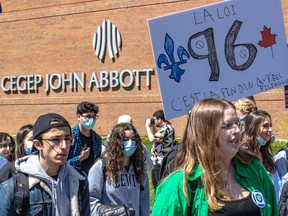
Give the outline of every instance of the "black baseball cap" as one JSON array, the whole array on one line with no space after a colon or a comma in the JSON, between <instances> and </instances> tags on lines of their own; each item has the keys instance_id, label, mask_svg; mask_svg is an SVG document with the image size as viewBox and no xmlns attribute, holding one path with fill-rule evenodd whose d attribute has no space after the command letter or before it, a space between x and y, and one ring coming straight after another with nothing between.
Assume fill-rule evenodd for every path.
<instances>
[{"instance_id":1,"label":"black baseball cap","mask_svg":"<svg viewBox=\"0 0 288 216\"><path fill-rule=\"evenodd\" d=\"M33 139L34 139L39 135L48 130L52 128L63 127L69 127L71 131L71 129L70 125L68 122L64 117L58 114L54 113L50 113L43 115L39 116L33 126ZM56 121L51 121L53 120L58 120Z\"/></svg>"}]
</instances>

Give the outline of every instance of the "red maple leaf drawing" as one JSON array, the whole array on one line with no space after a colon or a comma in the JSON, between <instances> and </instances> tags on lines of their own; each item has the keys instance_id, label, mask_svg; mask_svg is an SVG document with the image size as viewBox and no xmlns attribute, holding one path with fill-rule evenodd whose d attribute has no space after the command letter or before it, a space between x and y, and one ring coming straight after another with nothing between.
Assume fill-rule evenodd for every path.
<instances>
[{"instance_id":1,"label":"red maple leaf drawing","mask_svg":"<svg viewBox=\"0 0 288 216\"><path fill-rule=\"evenodd\" d=\"M259 41L258 45L260 45L260 46L265 48L270 47L271 47L272 55L274 58L273 52L272 45L276 44L276 36L278 35L274 34L271 34L271 28L267 28L265 25L262 32L261 30L262 40L263 41Z\"/></svg>"}]
</instances>

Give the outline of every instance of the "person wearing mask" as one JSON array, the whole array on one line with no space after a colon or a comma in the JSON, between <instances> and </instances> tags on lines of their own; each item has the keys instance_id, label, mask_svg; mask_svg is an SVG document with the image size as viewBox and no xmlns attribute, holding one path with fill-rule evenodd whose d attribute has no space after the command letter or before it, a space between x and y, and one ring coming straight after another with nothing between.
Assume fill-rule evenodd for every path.
<instances>
[{"instance_id":1,"label":"person wearing mask","mask_svg":"<svg viewBox=\"0 0 288 216\"><path fill-rule=\"evenodd\" d=\"M153 162L150 157L147 150L146 146L142 143L144 149L145 159L145 166L147 171L151 171L154 165L153 166ZM120 115L117 120L117 124L122 123L128 123L132 125L133 125L133 121L131 116L126 114L122 114L124 115ZM110 139L110 132L107 137L107 138L102 144L102 154L106 149L106 147L107 143Z\"/></svg>"},{"instance_id":2,"label":"person wearing mask","mask_svg":"<svg viewBox=\"0 0 288 216\"><path fill-rule=\"evenodd\" d=\"M14 159L13 150L15 147L15 142L11 135L8 135L10 134L4 132L0 132L0 183L1 183L5 181L11 177L15 171L14 164Z\"/></svg>"},{"instance_id":3,"label":"person wearing mask","mask_svg":"<svg viewBox=\"0 0 288 216\"><path fill-rule=\"evenodd\" d=\"M15 155L16 159L23 157L32 153L33 141L33 125L29 124L22 126L19 130L16 135L16 144Z\"/></svg>"},{"instance_id":4,"label":"person wearing mask","mask_svg":"<svg viewBox=\"0 0 288 216\"><path fill-rule=\"evenodd\" d=\"M88 175L89 170L97 159L100 157L102 149L102 139L100 135L96 133L93 129L96 123L98 117L98 113L99 109L97 105L89 102L83 102L78 104L76 113L77 117L78 123L72 130L75 137L75 144L70 150L68 158L68 163L84 171Z\"/></svg>"},{"instance_id":5,"label":"person wearing mask","mask_svg":"<svg viewBox=\"0 0 288 216\"><path fill-rule=\"evenodd\" d=\"M58 114L54 113L50 113L39 116L34 124L33 131L33 147L38 151L38 155L30 155L17 159L15 164L17 176L21 173L28 178L28 187L29 199L27 203L23 201L22 210L27 212L27 215L62 215L60 216L76 215L85 216L90 215L88 181L85 174L80 170L76 170L70 165L66 163L69 150L74 143L73 136L70 125L65 118ZM16 206L14 201L14 197L16 187L14 184L15 180L15 176L0 185L0 195L1 197L0 208L2 216L12 216L16 215ZM23 213L20 215L26 215Z\"/></svg>"},{"instance_id":6,"label":"person wearing mask","mask_svg":"<svg viewBox=\"0 0 288 216\"><path fill-rule=\"evenodd\" d=\"M243 133L241 142L243 147L252 152L263 165L271 177L275 188L276 196L278 202L281 192L281 187L279 184L279 174L277 171L276 163L274 161L272 153L271 145L275 140L275 138L272 127L272 119L269 113L263 110L256 110L247 115L245 119L245 129ZM281 174L281 169L279 170L280 167L277 167Z\"/></svg>"},{"instance_id":7,"label":"person wearing mask","mask_svg":"<svg viewBox=\"0 0 288 216\"><path fill-rule=\"evenodd\" d=\"M142 216L150 216L149 189L148 175L145 166L145 161L144 149L139 135L136 129L131 124L125 123L121 123L114 126L111 133L110 138L107 144L107 148L103 155L92 167L89 172L88 178L89 182L90 199L91 215L105 215L116 216L120 215L127 216L133 215Z\"/></svg>"},{"instance_id":8,"label":"person wearing mask","mask_svg":"<svg viewBox=\"0 0 288 216\"><path fill-rule=\"evenodd\" d=\"M206 216L231 215L275 216L278 215L277 206L273 185L267 172L260 162L251 153L241 146L241 138L242 126L237 116L235 107L232 103L223 99L209 98L198 101L194 106L189 115L183 137L176 156L175 162L176 170L163 180L157 188L156 197L152 212L152 216L157 216L161 215L170 216L175 215L179 216L184 215Z\"/></svg>"},{"instance_id":9,"label":"person wearing mask","mask_svg":"<svg viewBox=\"0 0 288 216\"><path fill-rule=\"evenodd\" d=\"M175 142L175 133L173 125L168 121L165 118L163 110L159 110L155 112L153 114L153 118L151 119L146 119L145 123L147 134L149 140L152 144L151 154L151 158L153 162L154 165L151 172L152 178L152 183L154 187L154 192L161 179L160 174L163 159L165 155L172 151L175 146L178 142ZM156 129L159 128L159 130Z\"/></svg>"},{"instance_id":10,"label":"person wearing mask","mask_svg":"<svg viewBox=\"0 0 288 216\"><path fill-rule=\"evenodd\" d=\"M236 111L240 121L243 121L247 115L251 112L256 111L258 109L254 98L253 96L249 96L251 97L247 97L239 99L235 102Z\"/></svg>"}]
</instances>

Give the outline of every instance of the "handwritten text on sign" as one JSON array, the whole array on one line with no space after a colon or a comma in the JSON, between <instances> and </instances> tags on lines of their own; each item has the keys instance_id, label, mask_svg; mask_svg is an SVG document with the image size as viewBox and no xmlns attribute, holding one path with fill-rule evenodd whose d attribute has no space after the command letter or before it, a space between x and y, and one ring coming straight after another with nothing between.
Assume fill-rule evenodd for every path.
<instances>
[{"instance_id":1,"label":"handwritten text on sign","mask_svg":"<svg viewBox=\"0 0 288 216\"><path fill-rule=\"evenodd\" d=\"M279 0L246 0L236 1L232 0L156 18L149 20L149 27L158 79L166 118L170 119L187 113L194 103L203 98L214 97L232 100L262 92L288 84L287 61L288 56L281 5Z\"/></svg>"}]
</instances>

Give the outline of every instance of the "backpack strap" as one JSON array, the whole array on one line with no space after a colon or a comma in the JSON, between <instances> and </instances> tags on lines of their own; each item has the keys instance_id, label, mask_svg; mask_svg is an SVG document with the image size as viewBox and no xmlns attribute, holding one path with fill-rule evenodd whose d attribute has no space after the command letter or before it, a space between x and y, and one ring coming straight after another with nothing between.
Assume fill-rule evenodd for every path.
<instances>
[{"instance_id":1,"label":"backpack strap","mask_svg":"<svg viewBox=\"0 0 288 216\"><path fill-rule=\"evenodd\" d=\"M189 204L191 204L187 206L187 216L191 216L192 214L192 209L194 200L195 194L198 184L198 180L193 180L195 181L188 181L188 185L190 189L191 193L190 202Z\"/></svg>"},{"instance_id":2,"label":"backpack strap","mask_svg":"<svg viewBox=\"0 0 288 216\"><path fill-rule=\"evenodd\" d=\"M26 215L27 209L28 209L29 199L29 185L28 178L27 174L25 174L21 172L15 172L15 174L13 174L14 188L14 209L16 213L16 215Z\"/></svg>"},{"instance_id":3,"label":"backpack strap","mask_svg":"<svg viewBox=\"0 0 288 216\"><path fill-rule=\"evenodd\" d=\"M284 148L284 150L286 154L286 158L288 161L288 148Z\"/></svg>"}]
</instances>

